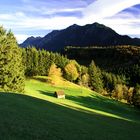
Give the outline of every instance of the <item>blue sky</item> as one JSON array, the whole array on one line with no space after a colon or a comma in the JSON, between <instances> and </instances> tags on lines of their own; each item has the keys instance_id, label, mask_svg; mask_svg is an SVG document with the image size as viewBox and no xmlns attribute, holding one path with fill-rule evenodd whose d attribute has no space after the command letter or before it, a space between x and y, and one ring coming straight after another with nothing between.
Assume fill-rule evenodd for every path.
<instances>
[{"instance_id":1,"label":"blue sky","mask_svg":"<svg viewBox=\"0 0 140 140\"><path fill-rule=\"evenodd\" d=\"M73 24L85 25L86 24L97 22L104 24L112 28L119 33L123 35L125 34L129 35L133 37L140 37L140 0L0 0L0 25L4 26L7 29L11 29L14 33L17 38L18 42L20 43L30 36L44 36L49 32L55 29L62 29L67 27Z\"/></svg>"}]
</instances>

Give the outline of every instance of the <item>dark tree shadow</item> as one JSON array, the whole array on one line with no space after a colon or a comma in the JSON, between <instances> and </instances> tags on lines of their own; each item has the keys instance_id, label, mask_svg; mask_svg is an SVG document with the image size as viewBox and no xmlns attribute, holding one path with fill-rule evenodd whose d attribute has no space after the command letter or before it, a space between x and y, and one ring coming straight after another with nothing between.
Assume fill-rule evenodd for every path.
<instances>
[{"instance_id":1,"label":"dark tree shadow","mask_svg":"<svg viewBox=\"0 0 140 140\"><path fill-rule=\"evenodd\" d=\"M45 90L47 91L36 90L39 91L41 94L46 95L51 97L55 97L55 93L54 95L55 90L54 93L52 90L52 92Z\"/></svg>"},{"instance_id":2,"label":"dark tree shadow","mask_svg":"<svg viewBox=\"0 0 140 140\"><path fill-rule=\"evenodd\" d=\"M133 139L137 139L140 137L139 128L140 130L140 125L133 122L126 121L119 119L98 114L94 113L91 114L79 109L76 110L71 108L70 106L64 106L49 102L50 101L43 100L25 95L20 94L6 93L0 93L0 133L0 139L7 139L11 138L16 139L40 139L55 140L59 139L68 140L77 140L75 139L85 140L96 139L94 140L110 139L116 140L120 139L121 140L125 139L129 140ZM94 101L98 104L98 101L92 99L86 98L75 98L71 97L71 100L76 100L80 104L87 106L87 101ZM42 92L42 93L50 95L50 92ZM91 107L91 106L88 102L88 106Z\"/></svg>"},{"instance_id":3,"label":"dark tree shadow","mask_svg":"<svg viewBox=\"0 0 140 140\"><path fill-rule=\"evenodd\" d=\"M85 107L99 111L101 111L115 115L118 115L116 116L121 117L125 119L129 119L133 121L137 120L139 121L140 112L137 108L133 107L130 106L123 103L121 103L117 101L109 99L106 98L106 99L100 96L90 94L92 95L84 97L82 96L76 96L78 97L74 96L66 95L66 99L76 102L76 103ZM48 96L56 98L54 94L55 90L54 92L46 91L45 92L40 90L39 91L40 93ZM66 103L65 106L67 106Z\"/></svg>"},{"instance_id":4,"label":"dark tree shadow","mask_svg":"<svg viewBox=\"0 0 140 140\"><path fill-rule=\"evenodd\" d=\"M50 81L46 78L40 77L32 77L32 79L37 80L41 82L47 82Z\"/></svg>"},{"instance_id":5,"label":"dark tree shadow","mask_svg":"<svg viewBox=\"0 0 140 140\"><path fill-rule=\"evenodd\" d=\"M110 99L106 99L99 96L91 95L86 97L80 96L76 96L78 97L72 96L66 96L66 98L75 102L78 104L88 108L97 110L112 114L116 115L120 117L128 119L129 118L131 120L139 120L140 112L140 110L134 107L132 107L129 105L122 103L119 102L114 100L114 101ZM134 117L135 115L135 119Z\"/></svg>"}]
</instances>

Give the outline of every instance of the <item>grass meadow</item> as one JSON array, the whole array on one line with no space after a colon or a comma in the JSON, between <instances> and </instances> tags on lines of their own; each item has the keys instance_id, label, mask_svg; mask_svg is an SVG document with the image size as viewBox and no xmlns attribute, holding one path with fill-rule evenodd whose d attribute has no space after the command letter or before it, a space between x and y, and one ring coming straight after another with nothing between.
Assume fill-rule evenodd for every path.
<instances>
[{"instance_id":1,"label":"grass meadow","mask_svg":"<svg viewBox=\"0 0 140 140\"><path fill-rule=\"evenodd\" d=\"M54 80L55 84L47 84L47 77L35 77L32 79L27 79L26 84L25 93L20 94L8 93L0 93L0 139L13 140L47 140L78 140L76 139L85 140L132 140L132 139L136 140L140 138L140 111L132 106L130 106L102 96L94 92L89 89L82 87L63 80L58 81ZM64 90L66 95L66 99L58 99L54 97L54 92L58 90Z\"/></svg>"}]
</instances>

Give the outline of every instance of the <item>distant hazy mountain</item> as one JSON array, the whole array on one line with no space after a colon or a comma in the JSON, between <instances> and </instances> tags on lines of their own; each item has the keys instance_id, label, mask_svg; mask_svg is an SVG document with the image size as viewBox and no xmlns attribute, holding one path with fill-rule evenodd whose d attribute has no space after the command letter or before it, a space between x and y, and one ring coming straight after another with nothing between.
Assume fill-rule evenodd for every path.
<instances>
[{"instance_id":1,"label":"distant hazy mountain","mask_svg":"<svg viewBox=\"0 0 140 140\"><path fill-rule=\"evenodd\" d=\"M125 45L140 45L140 39L136 38L133 39L126 35L124 36L120 35L110 28L104 25L98 23L94 23L92 24L88 24L84 26L80 26L75 24L65 29L61 30L55 30L48 34L44 37L43 38L39 37L36 38L32 37L31 37L26 40L21 44L19 45L22 47L32 46L32 45L38 48L43 48L47 50L54 51L63 51L65 46L77 46L81 47L90 46L106 46Z\"/></svg>"}]
</instances>

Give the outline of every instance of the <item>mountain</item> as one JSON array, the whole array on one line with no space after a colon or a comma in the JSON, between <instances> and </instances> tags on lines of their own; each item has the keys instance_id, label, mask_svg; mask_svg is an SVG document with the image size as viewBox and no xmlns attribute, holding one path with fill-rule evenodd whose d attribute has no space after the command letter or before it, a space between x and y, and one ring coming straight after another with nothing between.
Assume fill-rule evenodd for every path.
<instances>
[{"instance_id":1,"label":"mountain","mask_svg":"<svg viewBox=\"0 0 140 140\"><path fill-rule=\"evenodd\" d=\"M39 44L42 39L41 37L34 37L32 36L28 38L21 44L22 47L33 46L39 46Z\"/></svg>"},{"instance_id":2,"label":"mountain","mask_svg":"<svg viewBox=\"0 0 140 140\"><path fill-rule=\"evenodd\" d=\"M44 37L43 38L39 37L36 38L32 37L31 37L26 40L21 44L19 45L22 47L26 47L30 45L32 46L32 45L38 48L43 49L41 48L51 51L63 51L66 46L76 46L80 47L91 46L106 46L125 45L134 45L139 46L140 44L140 39L136 38L130 38L129 36L125 35L124 36L120 35L110 28L104 25L98 23L94 23L92 24L88 24L84 26L80 26L75 24L65 29L61 30L55 30L48 34Z\"/></svg>"}]
</instances>

